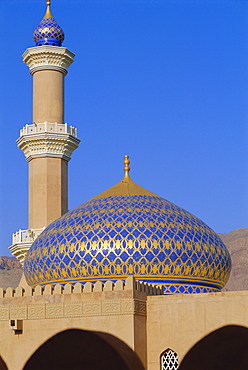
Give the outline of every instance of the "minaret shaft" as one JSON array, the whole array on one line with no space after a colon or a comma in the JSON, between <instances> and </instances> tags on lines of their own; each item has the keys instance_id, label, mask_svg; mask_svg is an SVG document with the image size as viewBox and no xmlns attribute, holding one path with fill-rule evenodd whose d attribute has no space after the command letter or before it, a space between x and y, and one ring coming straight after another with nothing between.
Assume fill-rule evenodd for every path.
<instances>
[{"instance_id":1,"label":"minaret shaft","mask_svg":"<svg viewBox=\"0 0 248 370\"><path fill-rule=\"evenodd\" d=\"M50 157L44 153L44 157L34 158L29 162L29 200L28 205L29 209L28 218L29 229L37 229L45 227L62 215L68 211L68 163L65 159ZM46 122L64 124L64 73L56 70L44 69L33 72L33 122L37 123Z\"/></svg>"},{"instance_id":2,"label":"minaret shaft","mask_svg":"<svg viewBox=\"0 0 248 370\"><path fill-rule=\"evenodd\" d=\"M29 229L36 229L43 228L62 215L67 212L68 208L68 163L66 160L59 158L46 157L42 158L35 158L29 162Z\"/></svg>"},{"instance_id":3,"label":"minaret shaft","mask_svg":"<svg viewBox=\"0 0 248 370\"><path fill-rule=\"evenodd\" d=\"M45 69L37 71L33 74L33 122L39 123L44 121L51 122L64 123L64 75L61 71Z\"/></svg>"},{"instance_id":4,"label":"minaret shaft","mask_svg":"<svg viewBox=\"0 0 248 370\"><path fill-rule=\"evenodd\" d=\"M46 45L36 47L27 49L23 55L24 61L29 67L33 78L33 124L25 126L21 131L20 137L17 142L19 147L24 153L29 164L29 229L39 229L44 228L57 218L64 214L68 209L68 162L73 151L78 147L79 141L76 136L76 129L64 123L64 80L68 67L73 61L74 54L67 49L62 47Z\"/></svg>"},{"instance_id":5,"label":"minaret shaft","mask_svg":"<svg viewBox=\"0 0 248 370\"><path fill-rule=\"evenodd\" d=\"M64 38L64 33L51 14L50 7L50 1L47 1L47 12L33 34L36 46L26 50L23 55L23 61L28 66L33 79L33 122L24 126L20 131L20 136L17 141L18 147L24 152L29 168L29 195L28 230L18 230L13 236L10 251L23 263L27 252L33 242L42 231L52 222L68 211L68 163L72 153L78 146L80 141L77 137L77 131L75 127L69 126L64 121L64 80L68 68L74 60L74 54L62 45Z\"/></svg>"}]
</instances>

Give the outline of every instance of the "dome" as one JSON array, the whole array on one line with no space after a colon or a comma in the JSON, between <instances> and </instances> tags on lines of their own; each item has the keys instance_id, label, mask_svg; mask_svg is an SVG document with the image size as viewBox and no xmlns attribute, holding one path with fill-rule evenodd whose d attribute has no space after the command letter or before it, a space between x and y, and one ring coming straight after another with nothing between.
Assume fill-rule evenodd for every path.
<instances>
[{"instance_id":1,"label":"dome","mask_svg":"<svg viewBox=\"0 0 248 370\"><path fill-rule=\"evenodd\" d=\"M224 286L228 279L231 268L231 261L230 256L224 244L217 234L198 218L181 208L134 183L129 176L129 158L125 155L125 174L123 180L116 185L67 213L49 225L35 241L26 255L24 266L24 271L28 284L32 286L52 284L50 285L81 282L81 283L125 279L132 274L136 279L149 283L162 284L166 293L194 293L218 291Z\"/></svg>"},{"instance_id":2,"label":"dome","mask_svg":"<svg viewBox=\"0 0 248 370\"><path fill-rule=\"evenodd\" d=\"M61 45L64 40L64 33L62 29L57 23L51 13L50 8L50 1L47 1L47 8L46 13L43 18L42 20L34 31L33 36L33 38L36 44L36 46L48 45L57 46L61 46Z\"/></svg>"}]
</instances>

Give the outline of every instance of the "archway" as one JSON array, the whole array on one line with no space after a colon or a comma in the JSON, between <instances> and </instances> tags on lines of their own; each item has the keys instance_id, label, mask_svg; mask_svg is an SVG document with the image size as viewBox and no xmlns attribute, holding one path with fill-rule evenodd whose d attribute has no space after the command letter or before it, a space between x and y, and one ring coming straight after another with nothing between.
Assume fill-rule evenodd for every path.
<instances>
[{"instance_id":1,"label":"archway","mask_svg":"<svg viewBox=\"0 0 248 370\"><path fill-rule=\"evenodd\" d=\"M76 370L80 369L89 370L107 370L111 369L126 370L145 370L136 353L122 341L112 335L106 333L89 331L74 329L70 329L57 334L44 343L30 358L25 365L23 370L58 370Z\"/></svg>"},{"instance_id":2,"label":"archway","mask_svg":"<svg viewBox=\"0 0 248 370\"><path fill-rule=\"evenodd\" d=\"M248 370L248 328L242 327L243 326L229 325L221 328L209 334L192 347L183 360L179 368L179 370L233 370Z\"/></svg>"}]
</instances>

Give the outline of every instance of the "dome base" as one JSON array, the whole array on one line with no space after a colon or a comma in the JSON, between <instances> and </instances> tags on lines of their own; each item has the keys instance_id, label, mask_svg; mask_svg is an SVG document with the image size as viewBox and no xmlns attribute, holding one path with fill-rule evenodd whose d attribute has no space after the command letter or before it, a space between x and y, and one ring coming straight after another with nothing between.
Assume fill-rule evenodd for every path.
<instances>
[{"instance_id":1,"label":"dome base","mask_svg":"<svg viewBox=\"0 0 248 370\"><path fill-rule=\"evenodd\" d=\"M119 280L125 281L128 277L133 276L137 282L138 281L145 283L151 284L162 287L164 294L184 294L218 292L222 289L222 285L217 286L216 282L211 281L207 281L204 279L196 279L192 278L186 279L182 279L179 277L164 276L160 278L154 277L127 275L116 275L106 278L106 276L90 277L84 277L86 278L79 277L63 279L57 279L53 281L48 281L38 284L41 286L61 284L63 286L68 283L74 285L77 283L85 284L89 282L94 284L99 281L105 284L107 281L111 281L115 283Z\"/></svg>"},{"instance_id":2,"label":"dome base","mask_svg":"<svg viewBox=\"0 0 248 370\"><path fill-rule=\"evenodd\" d=\"M43 38L39 39L36 43L36 46L50 45L53 46L61 46L62 44L63 43L59 40L54 38Z\"/></svg>"}]
</instances>

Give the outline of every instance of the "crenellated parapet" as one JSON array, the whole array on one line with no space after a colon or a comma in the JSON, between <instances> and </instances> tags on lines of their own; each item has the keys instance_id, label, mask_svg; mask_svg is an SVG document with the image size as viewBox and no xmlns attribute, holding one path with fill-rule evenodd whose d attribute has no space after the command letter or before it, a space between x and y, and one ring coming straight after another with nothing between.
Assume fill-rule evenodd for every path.
<instances>
[{"instance_id":1,"label":"crenellated parapet","mask_svg":"<svg viewBox=\"0 0 248 370\"><path fill-rule=\"evenodd\" d=\"M0 287L0 320L22 320L47 319L73 317L105 316L114 315L135 315L146 316L146 299L148 295L159 295L163 294L162 288L145 283L137 281L132 277L128 277L125 282L118 280L114 285L110 280L104 284L98 281L94 284L89 282L85 284L78 283L74 286L67 284L64 286L58 284L54 287L48 285L44 287L38 286L34 288L30 287L24 288L20 286L15 289L10 287L5 290Z\"/></svg>"},{"instance_id":2,"label":"crenellated parapet","mask_svg":"<svg viewBox=\"0 0 248 370\"><path fill-rule=\"evenodd\" d=\"M65 295L69 294L86 293L112 292L131 291L142 292L149 296L150 295L163 295L163 287L135 280L131 275L125 281L119 280L115 283L108 281L105 284L99 281L94 284L88 281L86 284L77 283L74 285L68 283L64 285L56 284L53 288L50 284L43 287L37 285L35 288L29 287L24 288L20 286L16 288L9 287L6 289L0 288L0 298L29 297L44 296Z\"/></svg>"}]
</instances>

